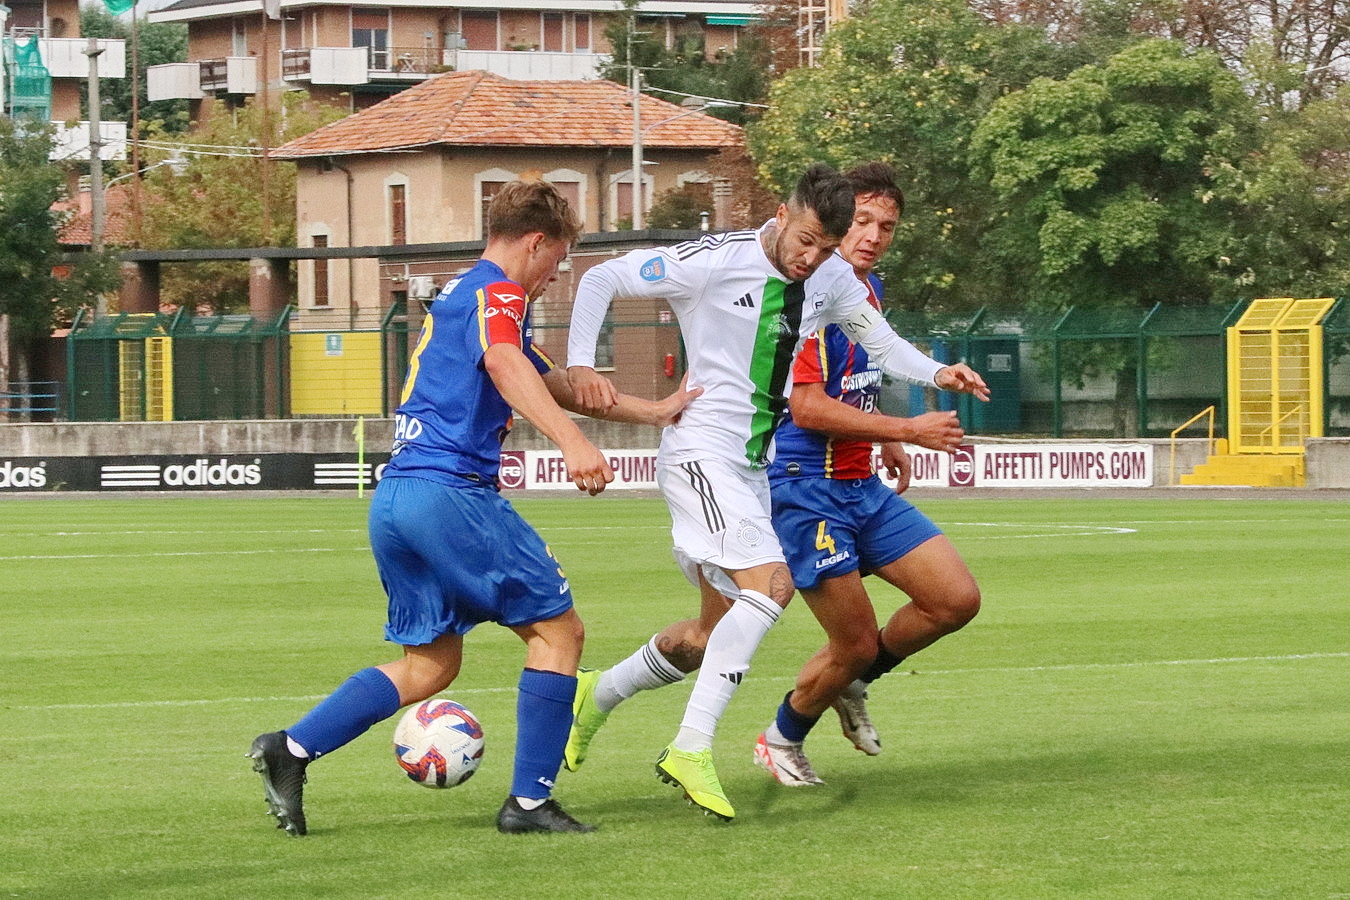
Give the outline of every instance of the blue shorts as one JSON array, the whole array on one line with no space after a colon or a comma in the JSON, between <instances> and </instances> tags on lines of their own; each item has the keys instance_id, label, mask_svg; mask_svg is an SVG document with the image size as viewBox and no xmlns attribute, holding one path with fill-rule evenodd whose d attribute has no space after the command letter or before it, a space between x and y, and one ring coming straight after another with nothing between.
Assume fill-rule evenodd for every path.
<instances>
[{"instance_id":1,"label":"blue shorts","mask_svg":"<svg viewBox=\"0 0 1350 900\"><path fill-rule=\"evenodd\" d=\"M544 541L494 488L465 481L462 488L410 477L389 477L379 482L369 512L369 536L381 581L389 598L385 639L406 646L426 645L447 632L463 635L480 623L490 621L506 626L526 625L556 617L572 607L573 601L567 579Z\"/></svg>"},{"instance_id":2,"label":"blue shorts","mask_svg":"<svg viewBox=\"0 0 1350 900\"><path fill-rule=\"evenodd\" d=\"M820 477L776 478L771 483L773 525L782 545L797 589L815 589L821 580L860 571L867 574L902 557L942 532L930 519L877 478L856 480L839 480Z\"/></svg>"}]
</instances>

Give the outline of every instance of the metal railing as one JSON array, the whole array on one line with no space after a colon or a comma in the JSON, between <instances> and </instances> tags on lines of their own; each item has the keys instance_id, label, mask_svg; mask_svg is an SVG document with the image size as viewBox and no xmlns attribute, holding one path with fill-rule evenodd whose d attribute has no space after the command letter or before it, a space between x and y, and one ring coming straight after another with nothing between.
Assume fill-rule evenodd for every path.
<instances>
[{"instance_id":1,"label":"metal railing","mask_svg":"<svg viewBox=\"0 0 1350 900\"><path fill-rule=\"evenodd\" d=\"M1305 405L1300 403L1289 410L1260 432L1257 437L1259 447L1270 446L1270 452L1303 453L1308 434L1308 430L1305 425L1307 409ZM1280 425L1292 415L1298 415L1298 443L1292 446L1283 442L1283 433L1280 429ZM1265 438L1270 435L1269 444Z\"/></svg>"},{"instance_id":2,"label":"metal railing","mask_svg":"<svg viewBox=\"0 0 1350 900\"><path fill-rule=\"evenodd\" d=\"M368 48L369 71L399 75L429 75L445 70L448 64L447 55L453 52L429 46L422 47L397 47L382 49Z\"/></svg>"},{"instance_id":3,"label":"metal railing","mask_svg":"<svg viewBox=\"0 0 1350 900\"><path fill-rule=\"evenodd\" d=\"M282 78L288 78L305 77L309 76L311 69L311 48L282 49Z\"/></svg>"},{"instance_id":4,"label":"metal railing","mask_svg":"<svg viewBox=\"0 0 1350 900\"><path fill-rule=\"evenodd\" d=\"M1208 437L1207 456L1213 455L1215 448L1214 432L1215 428L1215 406L1211 405L1195 415L1170 433L1169 485L1177 484L1175 469L1176 445L1178 434L1192 425L1202 418L1208 417Z\"/></svg>"},{"instance_id":5,"label":"metal railing","mask_svg":"<svg viewBox=\"0 0 1350 900\"><path fill-rule=\"evenodd\" d=\"M10 382L8 391L0 392L0 421L11 415L23 416L40 415L59 415L61 411L61 383L52 381L38 382Z\"/></svg>"}]
</instances>

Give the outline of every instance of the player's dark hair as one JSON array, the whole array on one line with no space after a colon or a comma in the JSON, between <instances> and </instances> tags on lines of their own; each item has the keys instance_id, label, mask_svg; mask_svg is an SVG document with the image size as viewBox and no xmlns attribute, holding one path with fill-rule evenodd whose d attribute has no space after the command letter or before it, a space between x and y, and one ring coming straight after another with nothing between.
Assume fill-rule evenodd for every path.
<instances>
[{"instance_id":1,"label":"player's dark hair","mask_svg":"<svg viewBox=\"0 0 1350 900\"><path fill-rule=\"evenodd\" d=\"M518 180L506 184L492 197L487 210L489 239L512 239L536 232L541 232L550 239L564 241L570 245L575 243L581 232L582 225L568 202L552 184L542 180L524 181Z\"/></svg>"},{"instance_id":2,"label":"player's dark hair","mask_svg":"<svg viewBox=\"0 0 1350 900\"><path fill-rule=\"evenodd\" d=\"M797 208L810 210L815 213L827 235L843 238L851 225L854 213L854 190L852 184L829 165L822 163L814 163L801 176L788 204Z\"/></svg>"},{"instance_id":3,"label":"player's dark hair","mask_svg":"<svg viewBox=\"0 0 1350 900\"><path fill-rule=\"evenodd\" d=\"M861 164L844 173L844 177L852 184L854 196L877 196L889 199L895 203L899 216L904 214L904 196L902 190L896 183L896 171L888 164L880 161Z\"/></svg>"}]
</instances>

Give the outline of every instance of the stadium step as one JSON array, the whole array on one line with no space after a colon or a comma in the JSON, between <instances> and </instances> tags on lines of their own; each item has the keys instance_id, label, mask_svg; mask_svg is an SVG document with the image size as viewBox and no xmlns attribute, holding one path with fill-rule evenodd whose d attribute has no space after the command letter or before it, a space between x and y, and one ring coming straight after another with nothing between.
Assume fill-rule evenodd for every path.
<instances>
[{"instance_id":1,"label":"stadium step","mask_svg":"<svg viewBox=\"0 0 1350 900\"><path fill-rule=\"evenodd\" d=\"M1180 484L1187 485L1274 487L1302 487L1306 482L1303 456L1280 455L1224 454L1210 456L1206 462L1196 467L1192 473L1180 477Z\"/></svg>"}]
</instances>

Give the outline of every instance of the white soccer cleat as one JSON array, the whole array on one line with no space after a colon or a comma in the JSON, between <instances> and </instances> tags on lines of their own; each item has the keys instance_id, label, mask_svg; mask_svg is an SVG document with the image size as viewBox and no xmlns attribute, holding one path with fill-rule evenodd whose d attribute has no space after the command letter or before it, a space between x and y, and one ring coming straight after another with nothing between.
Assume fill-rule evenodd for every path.
<instances>
[{"instance_id":1,"label":"white soccer cleat","mask_svg":"<svg viewBox=\"0 0 1350 900\"><path fill-rule=\"evenodd\" d=\"M840 695L832 705L839 715L842 732L854 745L857 749L870 756L880 755L881 743L876 729L870 719L865 702L868 696L865 683L854 680Z\"/></svg>"},{"instance_id":2,"label":"white soccer cleat","mask_svg":"<svg viewBox=\"0 0 1350 900\"><path fill-rule=\"evenodd\" d=\"M768 743L763 732L758 736L754 753L755 763L767 771L781 784L793 787L825 784L814 772L800 744L790 745L777 745Z\"/></svg>"}]
</instances>

